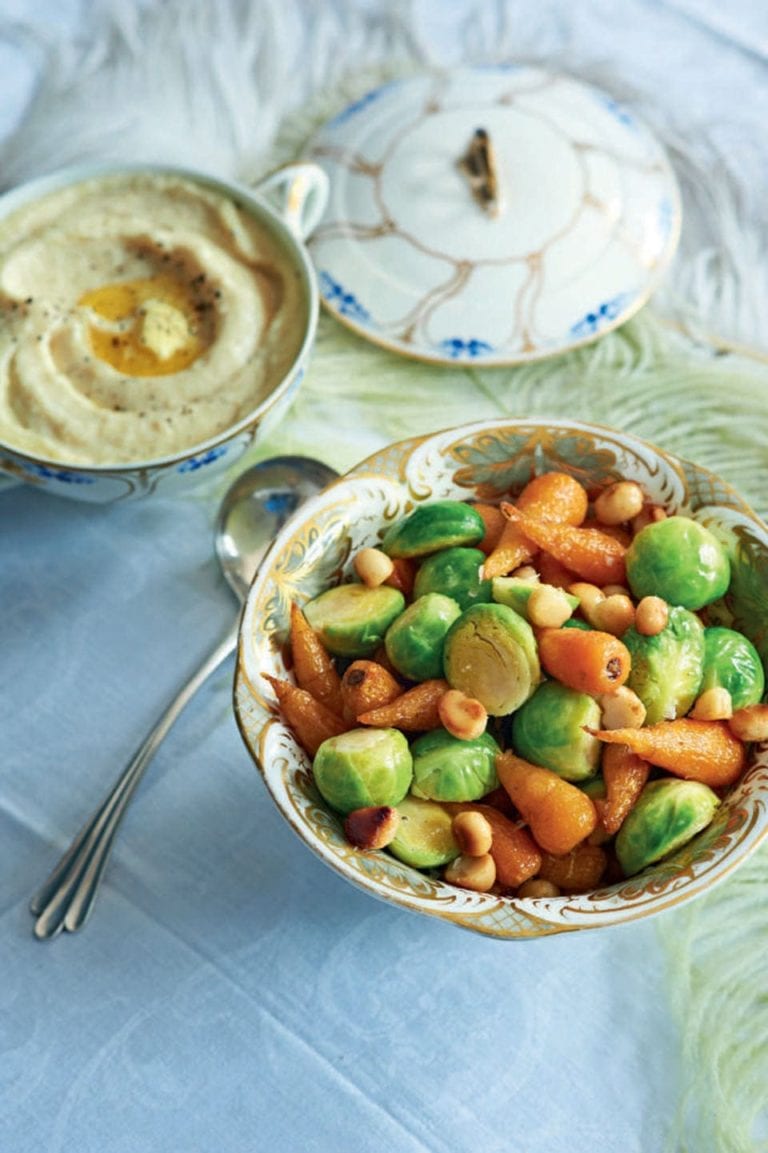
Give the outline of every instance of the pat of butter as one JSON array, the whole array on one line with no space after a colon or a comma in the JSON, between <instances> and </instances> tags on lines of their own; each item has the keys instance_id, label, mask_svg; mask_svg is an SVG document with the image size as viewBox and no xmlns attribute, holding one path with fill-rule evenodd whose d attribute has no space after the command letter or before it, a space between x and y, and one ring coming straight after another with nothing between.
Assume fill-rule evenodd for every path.
<instances>
[{"instance_id":1,"label":"pat of butter","mask_svg":"<svg viewBox=\"0 0 768 1153\"><path fill-rule=\"evenodd\" d=\"M165 301L150 297L142 303L141 334L141 342L162 361L168 359L185 346L189 341L191 335L185 315L179 310Z\"/></svg>"}]
</instances>

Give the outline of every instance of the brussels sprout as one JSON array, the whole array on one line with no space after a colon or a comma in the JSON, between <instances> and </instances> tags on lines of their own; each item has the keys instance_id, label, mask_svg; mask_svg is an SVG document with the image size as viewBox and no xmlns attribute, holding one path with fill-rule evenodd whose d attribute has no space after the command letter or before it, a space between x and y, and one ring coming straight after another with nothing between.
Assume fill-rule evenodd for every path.
<instances>
[{"instance_id":1,"label":"brussels sprout","mask_svg":"<svg viewBox=\"0 0 768 1153\"><path fill-rule=\"evenodd\" d=\"M407 793L412 779L412 758L407 739L399 730L367 728L352 730L324 741L317 750L313 763L314 782L322 796L330 806L344 814L366 806L397 805Z\"/></svg>"},{"instance_id":2,"label":"brussels sprout","mask_svg":"<svg viewBox=\"0 0 768 1153\"><path fill-rule=\"evenodd\" d=\"M716 687L725 688L730 694L734 710L759 703L765 689L765 674L761 659L755 647L747 637L740 633L725 627L713 626L704 629L704 666L700 692Z\"/></svg>"},{"instance_id":3,"label":"brussels sprout","mask_svg":"<svg viewBox=\"0 0 768 1153\"><path fill-rule=\"evenodd\" d=\"M481 516L472 506L461 501L445 500L421 505L405 518L392 525L385 534L380 548L391 557L420 557L452 546L474 545L483 538L485 526Z\"/></svg>"},{"instance_id":4,"label":"brussels sprout","mask_svg":"<svg viewBox=\"0 0 768 1153\"><path fill-rule=\"evenodd\" d=\"M598 769L600 756L600 741L584 729L599 729L601 724L601 710L596 700L590 696L572 689L554 680L542 682L531 697L515 714L512 720L511 733L513 746L519 756L535 764L551 769L564 779L571 782L580 782L595 775Z\"/></svg>"},{"instance_id":5,"label":"brussels sprout","mask_svg":"<svg viewBox=\"0 0 768 1153\"><path fill-rule=\"evenodd\" d=\"M468 609L454 622L445 639L443 663L444 676L451 686L481 701L490 715L503 716L517 709L533 692L541 677L535 637L528 621L506 606L491 603L475 605Z\"/></svg>"},{"instance_id":6,"label":"brussels sprout","mask_svg":"<svg viewBox=\"0 0 768 1153\"><path fill-rule=\"evenodd\" d=\"M361 584L351 583L334 587L320 594L304 606L304 613L309 624L317 632L328 651L336 656L356 658L370 656L380 645L388 628L405 607L405 598L400 591L385 585L371 588Z\"/></svg>"},{"instance_id":7,"label":"brussels sprout","mask_svg":"<svg viewBox=\"0 0 768 1153\"><path fill-rule=\"evenodd\" d=\"M704 628L697 616L684 608L674 605L669 612L668 623L662 631L652 636L640 635L633 626L621 637L630 653L632 662L627 684L639 697L646 709L646 723L650 725L662 720L670 720L687 713L699 693L704 665Z\"/></svg>"},{"instance_id":8,"label":"brussels sprout","mask_svg":"<svg viewBox=\"0 0 768 1153\"><path fill-rule=\"evenodd\" d=\"M397 834L387 847L392 854L405 863L417 868L437 868L456 858L460 851L452 830L452 816L437 803L409 795L396 806L400 817Z\"/></svg>"},{"instance_id":9,"label":"brussels sprout","mask_svg":"<svg viewBox=\"0 0 768 1153\"><path fill-rule=\"evenodd\" d=\"M413 591L416 598L432 592L438 592L453 598L463 610L475 603L489 602L491 598L491 581L480 579L480 570L486 555L478 549L457 546L435 553L423 561L416 574Z\"/></svg>"},{"instance_id":10,"label":"brussels sprout","mask_svg":"<svg viewBox=\"0 0 768 1153\"><path fill-rule=\"evenodd\" d=\"M695 520L682 516L673 516L647 525L635 536L626 553L626 571L628 584L635 596L657 595L674 604L696 611L726 593L730 579L730 563L724 547L711 531Z\"/></svg>"},{"instance_id":11,"label":"brussels sprout","mask_svg":"<svg viewBox=\"0 0 768 1153\"><path fill-rule=\"evenodd\" d=\"M527 607L531 594L535 588L542 587L538 581L512 577L497 577L492 579L492 598L497 603L503 604L511 608L527 619ZM581 604L579 598L565 592L566 599L573 611ZM544 584L545 588L552 587Z\"/></svg>"},{"instance_id":12,"label":"brussels sprout","mask_svg":"<svg viewBox=\"0 0 768 1153\"><path fill-rule=\"evenodd\" d=\"M461 802L480 799L498 785L494 760L501 750L491 734L485 733L473 740L460 740L441 728L425 734L410 745L413 758L413 780L410 792L416 796L444 802Z\"/></svg>"},{"instance_id":13,"label":"brussels sprout","mask_svg":"<svg viewBox=\"0 0 768 1153\"><path fill-rule=\"evenodd\" d=\"M717 796L710 787L699 782L680 779L664 778L647 783L635 805L624 821L615 841L616 854L626 876L631 876L682 846L710 823L720 802Z\"/></svg>"},{"instance_id":14,"label":"brussels sprout","mask_svg":"<svg viewBox=\"0 0 768 1153\"><path fill-rule=\"evenodd\" d=\"M461 610L454 599L439 593L429 593L412 602L390 627L385 636L385 650L391 663L397 671L410 680L419 681L442 676L443 644L446 635L453 622L460 616Z\"/></svg>"}]
</instances>

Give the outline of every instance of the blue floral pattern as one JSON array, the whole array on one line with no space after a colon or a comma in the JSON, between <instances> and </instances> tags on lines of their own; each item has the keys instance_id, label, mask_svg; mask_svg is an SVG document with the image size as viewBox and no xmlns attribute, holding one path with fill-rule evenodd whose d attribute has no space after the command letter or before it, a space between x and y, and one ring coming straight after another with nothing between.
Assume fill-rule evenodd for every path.
<instances>
[{"instance_id":1,"label":"blue floral pattern","mask_svg":"<svg viewBox=\"0 0 768 1153\"><path fill-rule=\"evenodd\" d=\"M338 126L345 123L361 111L377 100L390 85L384 84L363 94L360 98L352 102L347 106L330 121L330 126Z\"/></svg>"},{"instance_id":2,"label":"blue floral pattern","mask_svg":"<svg viewBox=\"0 0 768 1153\"><path fill-rule=\"evenodd\" d=\"M604 93L597 92L596 97L601 106L608 112L623 126L633 131L637 131L637 122L626 106Z\"/></svg>"},{"instance_id":3,"label":"blue floral pattern","mask_svg":"<svg viewBox=\"0 0 768 1153\"><path fill-rule=\"evenodd\" d=\"M227 447L222 445L211 449L201 456L191 458L179 465L177 472L182 473L193 472L215 461L223 456L227 451Z\"/></svg>"},{"instance_id":4,"label":"blue floral pattern","mask_svg":"<svg viewBox=\"0 0 768 1153\"><path fill-rule=\"evenodd\" d=\"M661 241L666 242L671 235L676 221L676 212L675 207L671 200L665 197L660 202L658 208L658 224Z\"/></svg>"},{"instance_id":5,"label":"blue floral pattern","mask_svg":"<svg viewBox=\"0 0 768 1153\"><path fill-rule=\"evenodd\" d=\"M24 466L26 472L42 479L50 479L62 482L68 484L84 484L86 485L95 483L95 478L65 469L57 469L42 465L28 463Z\"/></svg>"},{"instance_id":6,"label":"blue floral pattern","mask_svg":"<svg viewBox=\"0 0 768 1153\"><path fill-rule=\"evenodd\" d=\"M494 349L492 345L485 341L474 338L467 340L460 338L452 338L441 341L438 345L439 350L451 359L459 359L464 358L475 359L493 353Z\"/></svg>"},{"instance_id":7,"label":"blue floral pattern","mask_svg":"<svg viewBox=\"0 0 768 1153\"><path fill-rule=\"evenodd\" d=\"M341 315L365 323L370 322L370 312L359 302L354 294L348 291L326 271L320 271L319 276L320 287L325 300Z\"/></svg>"},{"instance_id":8,"label":"blue floral pattern","mask_svg":"<svg viewBox=\"0 0 768 1153\"><path fill-rule=\"evenodd\" d=\"M627 293L621 293L610 299L589 312L571 327L570 332L576 338L584 338L596 334L619 317L628 302L628 297Z\"/></svg>"}]
</instances>

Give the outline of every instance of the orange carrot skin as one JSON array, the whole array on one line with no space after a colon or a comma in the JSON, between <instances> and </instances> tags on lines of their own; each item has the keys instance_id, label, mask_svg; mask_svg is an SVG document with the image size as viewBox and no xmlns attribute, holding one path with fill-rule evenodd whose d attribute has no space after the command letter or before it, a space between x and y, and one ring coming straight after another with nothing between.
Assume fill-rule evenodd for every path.
<instances>
[{"instance_id":1,"label":"orange carrot skin","mask_svg":"<svg viewBox=\"0 0 768 1153\"><path fill-rule=\"evenodd\" d=\"M501 508L505 515L519 525L524 534L540 548L548 552L565 567L570 569L582 579L600 586L611 583L624 584L626 576L625 560L626 548L620 541L596 528L570 525L533 517L510 504L502 503Z\"/></svg>"},{"instance_id":2,"label":"orange carrot skin","mask_svg":"<svg viewBox=\"0 0 768 1153\"><path fill-rule=\"evenodd\" d=\"M588 500L586 492L577 480L564 473L552 472L539 475L527 483L515 501L517 508L539 519L577 526L584 520L588 507ZM531 540L520 526L516 526L508 521L502 529L498 539L483 567L483 579L505 575L532 559L538 550L535 542Z\"/></svg>"},{"instance_id":3,"label":"orange carrot skin","mask_svg":"<svg viewBox=\"0 0 768 1153\"><path fill-rule=\"evenodd\" d=\"M444 805L452 813L470 810L481 812L491 825L492 843L490 851L496 867L496 883L504 889L515 889L537 874L541 866L542 854L528 830L506 816L497 809L487 804L460 803Z\"/></svg>"},{"instance_id":4,"label":"orange carrot skin","mask_svg":"<svg viewBox=\"0 0 768 1153\"><path fill-rule=\"evenodd\" d=\"M605 786L605 797L595 800L600 822L607 835L611 836L616 833L636 802L650 774L650 764L629 749L627 745L615 744L608 744L604 747L601 762L601 770Z\"/></svg>"},{"instance_id":5,"label":"orange carrot skin","mask_svg":"<svg viewBox=\"0 0 768 1153\"><path fill-rule=\"evenodd\" d=\"M297 685L309 692L336 714L341 715L343 705L341 691L341 679L332 658L309 623L300 607L295 602L291 604L290 619L290 643L293 666L293 672Z\"/></svg>"},{"instance_id":6,"label":"orange carrot skin","mask_svg":"<svg viewBox=\"0 0 768 1153\"><path fill-rule=\"evenodd\" d=\"M488 555L492 552L498 543L503 528L507 522L498 506L479 502L472 505L484 521L485 529L484 538L475 546Z\"/></svg>"},{"instance_id":7,"label":"orange carrot skin","mask_svg":"<svg viewBox=\"0 0 768 1153\"><path fill-rule=\"evenodd\" d=\"M388 669L374 661L360 659L354 661L346 670L341 680L342 714L347 721L355 721L360 714L387 704L402 694L403 688Z\"/></svg>"},{"instance_id":8,"label":"orange carrot skin","mask_svg":"<svg viewBox=\"0 0 768 1153\"><path fill-rule=\"evenodd\" d=\"M280 679L267 674L262 674L272 687L277 698L282 718L293 733L297 741L312 758L324 740L348 730L350 726L304 689L300 688L289 681Z\"/></svg>"},{"instance_id":9,"label":"orange carrot skin","mask_svg":"<svg viewBox=\"0 0 768 1153\"><path fill-rule=\"evenodd\" d=\"M493 550L487 557L482 567L482 579L489 580L494 577L507 575L515 569L532 559L538 550L536 546L528 539L517 524L505 519L499 540Z\"/></svg>"},{"instance_id":10,"label":"orange carrot skin","mask_svg":"<svg viewBox=\"0 0 768 1153\"><path fill-rule=\"evenodd\" d=\"M746 751L744 743L732 734L725 721L698 720L685 717L635 729L598 730L595 735L606 743L623 744L643 759L680 777L701 782L715 789L729 786L736 781L745 767Z\"/></svg>"},{"instance_id":11,"label":"orange carrot skin","mask_svg":"<svg viewBox=\"0 0 768 1153\"><path fill-rule=\"evenodd\" d=\"M428 731L442 726L438 708L439 701L450 687L444 679L430 679L417 684L385 705L358 715L357 720L359 724L388 728L392 727L411 732Z\"/></svg>"},{"instance_id":12,"label":"orange carrot skin","mask_svg":"<svg viewBox=\"0 0 768 1153\"><path fill-rule=\"evenodd\" d=\"M541 552L537 558L536 565L542 583L565 589L577 581L576 574L558 561L549 553Z\"/></svg>"},{"instance_id":13,"label":"orange carrot skin","mask_svg":"<svg viewBox=\"0 0 768 1153\"><path fill-rule=\"evenodd\" d=\"M565 856L543 855L538 877L549 881L556 885L564 892L583 892L594 888L600 883L606 870L608 859L606 852L601 847L584 842L578 845Z\"/></svg>"},{"instance_id":14,"label":"orange carrot skin","mask_svg":"<svg viewBox=\"0 0 768 1153\"><path fill-rule=\"evenodd\" d=\"M508 793L513 803L529 826L534 839L543 850L557 856L566 855L593 832L598 822L597 811L593 802L584 792L549 769L534 765L508 751L496 756L496 767L499 780Z\"/></svg>"},{"instance_id":15,"label":"orange carrot skin","mask_svg":"<svg viewBox=\"0 0 768 1153\"><path fill-rule=\"evenodd\" d=\"M581 525L586 516L588 508L588 496L586 490L576 479L565 473L559 472L548 472L533 478L523 489L515 502L518 509L537 518L575 526Z\"/></svg>"},{"instance_id":16,"label":"orange carrot skin","mask_svg":"<svg viewBox=\"0 0 768 1153\"><path fill-rule=\"evenodd\" d=\"M537 631L538 647L541 664L550 675L574 690L593 695L608 693L625 684L631 669L631 653L618 637L595 629L587 631L579 629L546 628Z\"/></svg>"}]
</instances>

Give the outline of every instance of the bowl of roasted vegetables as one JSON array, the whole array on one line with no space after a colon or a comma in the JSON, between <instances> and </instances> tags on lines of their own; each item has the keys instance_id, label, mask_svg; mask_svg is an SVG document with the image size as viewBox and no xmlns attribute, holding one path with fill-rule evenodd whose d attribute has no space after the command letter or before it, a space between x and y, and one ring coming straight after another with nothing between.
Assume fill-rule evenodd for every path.
<instances>
[{"instance_id":1,"label":"bowl of roasted vegetables","mask_svg":"<svg viewBox=\"0 0 768 1153\"><path fill-rule=\"evenodd\" d=\"M278 808L304 843L346 879L381 899L500 938L521 938L623 922L665 910L700 894L739 864L768 833L768 528L726 483L712 473L627 434L581 422L483 421L395 444L365 461L302 508L281 532L252 587L242 620L234 705L242 736Z\"/></svg>"}]
</instances>

